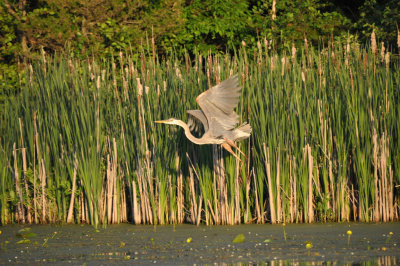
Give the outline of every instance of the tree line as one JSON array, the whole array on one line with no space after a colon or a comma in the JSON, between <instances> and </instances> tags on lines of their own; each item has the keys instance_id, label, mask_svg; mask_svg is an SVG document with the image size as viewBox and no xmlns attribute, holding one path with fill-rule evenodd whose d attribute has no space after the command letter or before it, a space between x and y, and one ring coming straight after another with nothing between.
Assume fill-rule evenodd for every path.
<instances>
[{"instance_id":1,"label":"tree line","mask_svg":"<svg viewBox=\"0 0 400 266\"><path fill-rule=\"evenodd\" d=\"M248 47L257 47L257 42L265 40L275 40L273 49L291 48L292 44L303 42L306 37L309 42L319 43L332 38L354 39L365 42L373 30L378 38L394 46L397 40L398 24L400 20L400 2L395 0L384 1L372 0L343 1L313 0L204 0L93 0L89 1L75 0L2 0L0 4L0 83L3 91L10 92L17 79L18 63L40 57L42 50L48 53L68 52L79 58L91 56L110 56L122 50L131 50L136 54L153 52L149 47L154 47L159 55L196 50L204 53L233 51L244 44Z\"/></svg>"}]
</instances>

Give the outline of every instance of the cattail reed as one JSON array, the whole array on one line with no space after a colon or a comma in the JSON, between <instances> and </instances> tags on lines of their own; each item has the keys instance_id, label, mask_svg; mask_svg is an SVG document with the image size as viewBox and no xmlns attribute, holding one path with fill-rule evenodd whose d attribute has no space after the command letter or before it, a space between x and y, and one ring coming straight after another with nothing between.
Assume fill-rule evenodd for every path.
<instances>
[{"instance_id":1,"label":"cattail reed","mask_svg":"<svg viewBox=\"0 0 400 266\"><path fill-rule=\"evenodd\" d=\"M371 36L371 46L372 54L374 54L374 56L377 52L377 45L376 36L374 31L373 29Z\"/></svg>"},{"instance_id":2,"label":"cattail reed","mask_svg":"<svg viewBox=\"0 0 400 266\"><path fill-rule=\"evenodd\" d=\"M304 38L304 48L296 48L294 44L288 54L278 54L279 42L265 39L254 48L244 42L236 55L177 55L159 61L153 38L149 43L148 54L135 55L123 51L110 62L94 58L83 60L45 55L28 66L26 79L21 80L21 94L9 99L2 115L0 157L0 223L39 223L56 222L102 224L129 222L136 224L203 223L208 225L219 224L346 221L392 221L399 218L398 172L400 143L397 136L400 127L398 113L399 97L396 93L399 62L390 58L389 46L377 48L375 32L371 32L371 47L348 42L344 46L333 42L325 48L318 49ZM196 96L237 72L242 87L240 101L236 110L242 121L249 121L253 129L251 138L238 143L249 159L241 162L216 146L208 145L197 146L189 142L180 128L155 125L154 120L176 117L187 121L186 110L197 109Z\"/></svg>"},{"instance_id":3,"label":"cattail reed","mask_svg":"<svg viewBox=\"0 0 400 266\"><path fill-rule=\"evenodd\" d=\"M275 20L276 18L276 0L273 0L272 5L272 12L271 10L272 14L272 20Z\"/></svg>"},{"instance_id":4,"label":"cattail reed","mask_svg":"<svg viewBox=\"0 0 400 266\"><path fill-rule=\"evenodd\" d=\"M397 42L398 52L400 55L400 32L398 28L397 30Z\"/></svg>"},{"instance_id":5,"label":"cattail reed","mask_svg":"<svg viewBox=\"0 0 400 266\"><path fill-rule=\"evenodd\" d=\"M293 42L291 52L292 64L294 64L296 58L296 54L297 50Z\"/></svg>"}]
</instances>

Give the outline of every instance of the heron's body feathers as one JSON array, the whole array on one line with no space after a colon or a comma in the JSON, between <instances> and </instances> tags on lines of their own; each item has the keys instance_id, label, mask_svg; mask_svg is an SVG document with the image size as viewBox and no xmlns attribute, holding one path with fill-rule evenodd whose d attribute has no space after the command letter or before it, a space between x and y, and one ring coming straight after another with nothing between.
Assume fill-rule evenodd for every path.
<instances>
[{"instance_id":1,"label":"heron's body feathers","mask_svg":"<svg viewBox=\"0 0 400 266\"><path fill-rule=\"evenodd\" d=\"M250 124L246 123L244 123L239 127L234 130L234 135L235 133L234 140L235 141L239 141L244 139L249 138L252 131Z\"/></svg>"},{"instance_id":2,"label":"heron's body feathers","mask_svg":"<svg viewBox=\"0 0 400 266\"><path fill-rule=\"evenodd\" d=\"M196 100L201 110L188 110L189 118L187 124L180 120L172 118L165 120L156 122L160 123L173 124L178 125L184 128L185 134L189 140L196 144L220 144L237 158L240 160L232 150L227 148L228 146L236 148L241 152L234 142L236 142L250 137L252 129L250 125L246 123L236 127L239 122L239 115L234 111L239 101L241 87L239 85L237 75L235 75L204 92L199 95ZM198 131L202 123L205 132L201 138L197 138L190 133L194 130Z\"/></svg>"}]
</instances>

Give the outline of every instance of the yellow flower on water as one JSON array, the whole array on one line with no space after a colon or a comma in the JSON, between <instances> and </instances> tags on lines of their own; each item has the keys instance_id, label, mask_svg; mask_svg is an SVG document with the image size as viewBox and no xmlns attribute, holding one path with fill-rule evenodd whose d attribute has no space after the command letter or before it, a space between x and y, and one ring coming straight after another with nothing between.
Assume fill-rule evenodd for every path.
<instances>
[{"instance_id":1,"label":"yellow flower on water","mask_svg":"<svg viewBox=\"0 0 400 266\"><path fill-rule=\"evenodd\" d=\"M388 249L386 247L382 247L382 251L386 251Z\"/></svg>"},{"instance_id":2,"label":"yellow flower on water","mask_svg":"<svg viewBox=\"0 0 400 266\"><path fill-rule=\"evenodd\" d=\"M186 242L189 243L193 242L192 241L192 238L190 237L188 238L187 238Z\"/></svg>"},{"instance_id":3,"label":"yellow flower on water","mask_svg":"<svg viewBox=\"0 0 400 266\"><path fill-rule=\"evenodd\" d=\"M0 229L0 234L1 236L2 232Z\"/></svg>"},{"instance_id":4,"label":"yellow flower on water","mask_svg":"<svg viewBox=\"0 0 400 266\"><path fill-rule=\"evenodd\" d=\"M312 243L313 242L309 241L304 242L306 243L306 248L308 251L308 256L312 255L311 254Z\"/></svg>"},{"instance_id":5,"label":"yellow flower on water","mask_svg":"<svg viewBox=\"0 0 400 266\"><path fill-rule=\"evenodd\" d=\"M350 235L348 236L352 235L352 231L350 230L348 230L347 233L347 235Z\"/></svg>"},{"instance_id":6,"label":"yellow flower on water","mask_svg":"<svg viewBox=\"0 0 400 266\"><path fill-rule=\"evenodd\" d=\"M392 236L393 234L393 232L389 232L389 235ZM1 230L0 232L1 234Z\"/></svg>"}]
</instances>

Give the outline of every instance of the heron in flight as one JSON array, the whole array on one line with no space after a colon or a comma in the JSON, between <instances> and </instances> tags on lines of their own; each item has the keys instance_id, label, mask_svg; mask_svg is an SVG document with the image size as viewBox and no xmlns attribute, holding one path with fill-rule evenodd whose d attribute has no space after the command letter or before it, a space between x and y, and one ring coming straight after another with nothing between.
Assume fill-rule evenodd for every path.
<instances>
[{"instance_id":1,"label":"heron in flight","mask_svg":"<svg viewBox=\"0 0 400 266\"><path fill-rule=\"evenodd\" d=\"M236 127L239 122L239 115L233 110L237 105L239 100L241 87L239 86L237 74L204 92L199 95L196 100L201 110L188 110L188 124L176 118L170 118L166 120L154 121L157 123L161 123L181 126L184 130L186 137L192 142L199 145L208 144L219 144L238 159L241 161L239 157L233 152L232 147L236 149L247 158L245 154L241 151L235 143L239 141L250 137L252 129L248 123L244 123ZM200 138L193 136L191 130L198 130L200 123L203 125L204 133Z\"/></svg>"}]
</instances>

